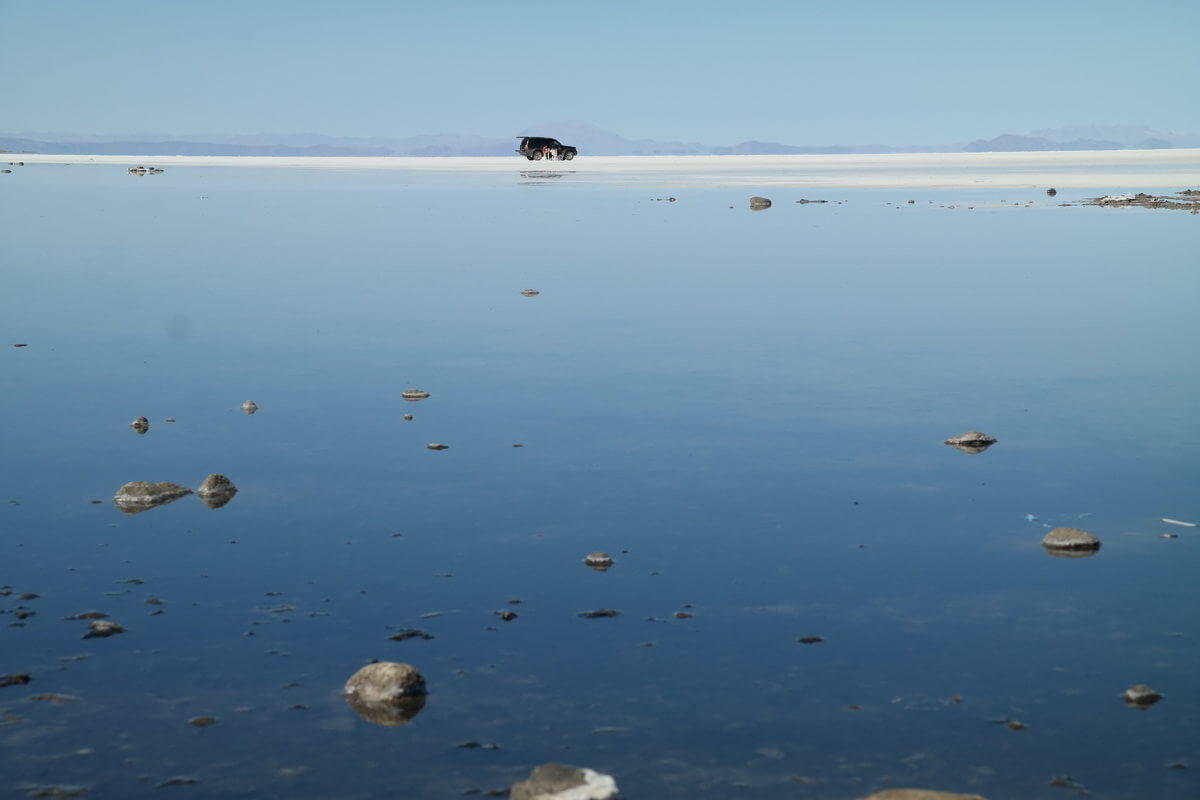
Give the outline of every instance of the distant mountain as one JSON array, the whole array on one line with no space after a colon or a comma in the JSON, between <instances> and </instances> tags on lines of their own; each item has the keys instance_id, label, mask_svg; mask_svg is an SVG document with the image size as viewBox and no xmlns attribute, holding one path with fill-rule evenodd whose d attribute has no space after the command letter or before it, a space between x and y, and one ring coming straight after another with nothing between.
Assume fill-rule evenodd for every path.
<instances>
[{"instance_id":1,"label":"distant mountain","mask_svg":"<svg viewBox=\"0 0 1200 800\"><path fill-rule=\"evenodd\" d=\"M1092 150L1159 149L1189 147L1200 147L1200 136L1179 132L1163 133L1144 126L1087 126L1077 125L1054 129L1041 129L1026 136L1006 134L987 140L976 140L968 143L963 149L968 152L990 152Z\"/></svg>"},{"instance_id":2,"label":"distant mountain","mask_svg":"<svg viewBox=\"0 0 1200 800\"><path fill-rule=\"evenodd\" d=\"M978 140L970 142L963 149L967 152L1003 152L1036 151L1093 150L1114 150L1125 149L1119 142L1079 139L1067 142L1050 140L1046 138L1005 134L989 140Z\"/></svg>"},{"instance_id":3,"label":"distant mountain","mask_svg":"<svg viewBox=\"0 0 1200 800\"><path fill-rule=\"evenodd\" d=\"M147 133L120 136L76 135L53 133L0 135L0 152L27 153L161 156L166 155L263 156L513 156L519 135L551 136L578 148L582 155L717 155L836 154L908 152L996 152L1149 148L1200 147L1200 135L1175 132L1162 133L1143 126L1076 126L1035 131L1028 135L1009 134L965 143L899 147L875 144L853 145L798 145L750 140L732 145L715 146L694 142L630 139L579 120L540 123L508 136L433 134L400 138L378 137L338 137L312 133L284 134L155 136Z\"/></svg>"}]
</instances>

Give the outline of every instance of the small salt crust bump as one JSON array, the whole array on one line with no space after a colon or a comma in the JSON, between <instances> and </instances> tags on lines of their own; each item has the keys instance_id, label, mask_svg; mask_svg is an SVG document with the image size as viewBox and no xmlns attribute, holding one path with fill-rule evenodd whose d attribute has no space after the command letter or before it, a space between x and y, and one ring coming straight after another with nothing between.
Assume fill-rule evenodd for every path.
<instances>
[{"instance_id":1,"label":"small salt crust bump","mask_svg":"<svg viewBox=\"0 0 1200 800\"><path fill-rule=\"evenodd\" d=\"M427 690L423 676L411 665L393 662L376 662L361 668L347 682L343 690L343 695L348 705L363 719L377 725L392 727L405 725L415 717L425 704Z\"/></svg>"},{"instance_id":2,"label":"small salt crust bump","mask_svg":"<svg viewBox=\"0 0 1200 800\"><path fill-rule=\"evenodd\" d=\"M973 454L981 453L996 443L997 439L979 431L969 431L958 436L945 440L944 444L955 447L961 451Z\"/></svg>"},{"instance_id":3,"label":"small salt crust bump","mask_svg":"<svg viewBox=\"0 0 1200 800\"><path fill-rule=\"evenodd\" d=\"M1043 547L1051 554L1078 557L1084 557L1092 555L1101 548L1101 542L1097 537L1085 531L1070 527L1058 527L1048 532L1042 541Z\"/></svg>"},{"instance_id":4,"label":"small salt crust bump","mask_svg":"<svg viewBox=\"0 0 1200 800\"><path fill-rule=\"evenodd\" d=\"M1153 705L1162 699L1162 695L1145 684L1138 684L1127 689L1122 696L1126 703L1132 707L1135 707L1143 710Z\"/></svg>"},{"instance_id":5,"label":"small salt crust bump","mask_svg":"<svg viewBox=\"0 0 1200 800\"><path fill-rule=\"evenodd\" d=\"M100 638L105 638L127 631L124 627L116 623L100 619L90 621L89 628L89 632L82 637L83 639Z\"/></svg>"},{"instance_id":6,"label":"small salt crust bump","mask_svg":"<svg viewBox=\"0 0 1200 800\"><path fill-rule=\"evenodd\" d=\"M609 800L619 793L614 777L588 769L550 763L535 767L527 779L513 784L509 793L510 800Z\"/></svg>"},{"instance_id":7,"label":"small salt crust bump","mask_svg":"<svg viewBox=\"0 0 1200 800\"><path fill-rule=\"evenodd\" d=\"M606 553L598 551L590 554L585 557L584 562L587 566L598 571L605 571L612 567L614 562L612 558Z\"/></svg>"},{"instance_id":8,"label":"small salt crust bump","mask_svg":"<svg viewBox=\"0 0 1200 800\"><path fill-rule=\"evenodd\" d=\"M420 389L407 389L402 392L402 398L407 401L415 402L429 397L430 394Z\"/></svg>"}]
</instances>

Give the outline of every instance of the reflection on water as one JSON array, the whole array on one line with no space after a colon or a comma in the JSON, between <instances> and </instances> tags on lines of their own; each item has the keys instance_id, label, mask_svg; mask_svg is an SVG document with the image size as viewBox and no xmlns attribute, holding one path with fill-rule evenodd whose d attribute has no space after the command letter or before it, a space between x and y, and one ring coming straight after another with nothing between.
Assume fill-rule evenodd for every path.
<instances>
[{"instance_id":1,"label":"reflection on water","mask_svg":"<svg viewBox=\"0 0 1200 800\"><path fill-rule=\"evenodd\" d=\"M548 179L556 179L575 174L575 170L521 170L519 175L526 180L519 181L524 185L537 185Z\"/></svg>"},{"instance_id":2,"label":"reflection on water","mask_svg":"<svg viewBox=\"0 0 1200 800\"><path fill-rule=\"evenodd\" d=\"M1190 800L1200 794L1195 763L1200 731L1200 585L1194 580L1200 538L1161 519L1196 520L1199 374L1179 367L1194 362L1194 218L1134 208L1059 207L1037 192L829 191L809 205L799 190L614 187L528 170L495 177L181 168L129 182L123 168L34 166L1 197L7 270L0 308L13 347L0 349L4 495L0 502L0 673L30 677L0 687L0 786L89 786L90 797L134 797L183 777L197 796L320 798L444 798L504 789L542 762L568 762L613 775L631 798L847 798L897 786L927 786L998 798L1054 798L1078 784L1096 798ZM220 467L241 487L132 517L100 501L126 476L196 476ZM434 695L381 706L342 701L344 677L372 659L409 662L427 678ZM1038 546L1049 529L1082 527L1104 541L1103 556L1066 562ZM124 633L81 641L81 608L119 619ZM980 426L1004 445L950 453L944 436ZM1134 715L1120 696L1144 680L1162 699ZM166 423L139 437L125 426L141 412ZM747 197L772 199L770 214L750 212ZM26 701L31 694L75 697L62 705Z\"/></svg>"}]
</instances>

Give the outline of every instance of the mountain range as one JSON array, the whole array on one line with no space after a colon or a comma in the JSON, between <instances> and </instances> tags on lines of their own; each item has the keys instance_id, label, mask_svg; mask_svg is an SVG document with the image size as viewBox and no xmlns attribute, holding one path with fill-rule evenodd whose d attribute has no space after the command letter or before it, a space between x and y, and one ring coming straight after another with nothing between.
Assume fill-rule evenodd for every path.
<instances>
[{"instance_id":1,"label":"mountain range","mask_svg":"<svg viewBox=\"0 0 1200 800\"><path fill-rule=\"evenodd\" d=\"M316 134L199 135L177 136L142 134L106 137L48 133L0 134L0 152L21 153L121 155L322 156L497 156L514 154L519 136L493 137L454 134L421 135L399 138L377 137L341 137ZM1000 152L1053 150L1095 150L1200 147L1200 135L1180 132L1159 132L1144 126L1074 126L1033 131L1025 135L1005 134L987 140L907 146L872 144L797 145L751 140L731 145L711 145L693 142L628 139L616 133L581 121L560 121L526 128L520 135L552 136L588 155L708 155L833 154L915 152Z\"/></svg>"}]
</instances>

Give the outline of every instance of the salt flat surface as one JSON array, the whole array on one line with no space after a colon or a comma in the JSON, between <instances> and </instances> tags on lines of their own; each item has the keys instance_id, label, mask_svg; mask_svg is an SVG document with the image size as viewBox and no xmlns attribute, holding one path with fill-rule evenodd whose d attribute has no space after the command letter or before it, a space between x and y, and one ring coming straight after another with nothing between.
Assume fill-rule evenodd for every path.
<instances>
[{"instance_id":1,"label":"salt flat surface","mask_svg":"<svg viewBox=\"0 0 1200 800\"><path fill-rule=\"evenodd\" d=\"M199 166L374 171L383 170L460 173L505 173L534 170L596 183L674 187L764 186L777 187L941 188L1143 188L1149 186L1200 187L1200 149L971 153L727 156L582 156L570 162L525 161L518 157L248 157L226 156L11 155L28 163L122 165L143 165L163 167Z\"/></svg>"}]
</instances>

